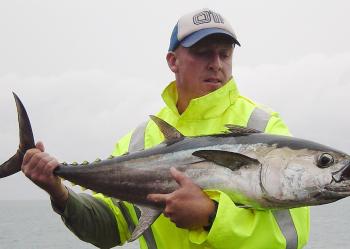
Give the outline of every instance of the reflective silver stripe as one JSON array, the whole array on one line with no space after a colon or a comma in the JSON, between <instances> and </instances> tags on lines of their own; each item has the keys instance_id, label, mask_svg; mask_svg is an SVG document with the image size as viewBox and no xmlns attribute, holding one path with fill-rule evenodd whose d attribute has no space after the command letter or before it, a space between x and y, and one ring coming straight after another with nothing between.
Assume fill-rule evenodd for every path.
<instances>
[{"instance_id":1,"label":"reflective silver stripe","mask_svg":"<svg viewBox=\"0 0 350 249\"><path fill-rule=\"evenodd\" d=\"M129 152L130 153L138 151L144 150L145 142L145 133L148 122L149 121L146 121L137 126L135 130L133 131L129 145L128 153ZM143 233L142 237L143 236L146 242L148 249L157 249L157 247L153 233L151 227L150 227ZM134 205L134 209L139 220L141 214L140 210ZM132 233L135 227L133 223L133 227L131 231ZM127 219L127 216L124 216L127 221L129 226L129 223ZM127 211L127 215L131 218L129 213ZM123 215L124 215L124 212L122 211ZM130 230L130 225L129 228Z\"/></svg>"},{"instance_id":2,"label":"reflective silver stripe","mask_svg":"<svg viewBox=\"0 0 350 249\"><path fill-rule=\"evenodd\" d=\"M251 128L264 132L270 118L270 114L260 108L256 107L251 114L251 115L248 121L247 127L250 128Z\"/></svg>"},{"instance_id":3,"label":"reflective silver stripe","mask_svg":"<svg viewBox=\"0 0 350 249\"><path fill-rule=\"evenodd\" d=\"M111 198L114 205L118 207L120 210L127 223L128 227L128 231L129 230L131 234L135 228L135 224L133 223L132 218L125 204L121 201L116 200L115 198Z\"/></svg>"},{"instance_id":4,"label":"reflective silver stripe","mask_svg":"<svg viewBox=\"0 0 350 249\"><path fill-rule=\"evenodd\" d=\"M145 141L144 137L146 128L148 123L148 121L147 121L138 125L131 135L131 139L129 145L128 152L132 153L133 152L139 151L144 149L144 145Z\"/></svg>"},{"instance_id":5,"label":"reflective silver stripe","mask_svg":"<svg viewBox=\"0 0 350 249\"><path fill-rule=\"evenodd\" d=\"M290 210L287 209L283 210L277 210L272 212L279 227L286 240L286 249L297 249L298 245L298 237L296 229L291 215ZM266 128L270 118L270 114L262 109L257 107L253 111L250 117L248 122L247 127L255 129L264 132Z\"/></svg>"},{"instance_id":6,"label":"reflective silver stripe","mask_svg":"<svg viewBox=\"0 0 350 249\"><path fill-rule=\"evenodd\" d=\"M294 225L290 210L286 209L282 210L276 210L272 212L278 224L280 229L284 236L286 240L286 249L297 249L298 247L298 238L296 229Z\"/></svg>"}]
</instances>

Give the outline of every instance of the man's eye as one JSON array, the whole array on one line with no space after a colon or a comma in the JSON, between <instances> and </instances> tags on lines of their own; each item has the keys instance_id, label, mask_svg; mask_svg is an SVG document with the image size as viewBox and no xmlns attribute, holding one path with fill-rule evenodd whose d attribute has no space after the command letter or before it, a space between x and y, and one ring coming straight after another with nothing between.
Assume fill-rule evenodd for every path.
<instances>
[{"instance_id":1,"label":"man's eye","mask_svg":"<svg viewBox=\"0 0 350 249\"><path fill-rule=\"evenodd\" d=\"M199 50L195 51L195 54L199 56L204 56L208 55L209 52L205 50Z\"/></svg>"},{"instance_id":2,"label":"man's eye","mask_svg":"<svg viewBox=\"0 0 350 249\"><path fill-rule=\"evenodd\" d=\"M224 51L220 53L221 58L225 58L225 59L230 57L231 53L230 51Z\"/></svg>"},{"instance_id":3,"label":"man's eye","mask_svg":"<svg viewBox=\"0 0 350 249\"><path fill-rule=\"evenodd\" d=\"M221 56L221 58L227 59L229 56L229 54L227 53L222 53Z\"/></svg>"}]
</instances>

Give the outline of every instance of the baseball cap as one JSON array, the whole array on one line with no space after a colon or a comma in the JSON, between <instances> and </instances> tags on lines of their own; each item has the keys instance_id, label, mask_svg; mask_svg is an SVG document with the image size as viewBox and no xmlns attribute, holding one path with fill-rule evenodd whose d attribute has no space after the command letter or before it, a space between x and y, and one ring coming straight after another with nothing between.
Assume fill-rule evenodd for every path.
<instances>
[{"instance_id":1,"label":"baseball cap","mask_svg":"<svg viewBox=\"0 0 350 249\"><path fill-rule=\"evenodd\" d=\"M184 47L190 47L202 39L210 35L215 34L221 34L226 35L232 38L234 44L240 45L234 32L231 26L228 21L219 14L209 9L202 9L184 15L180 18L174 28L171 36L170 43L168 51L174 51L180 44Z\"/></svg>"}]
</instances>

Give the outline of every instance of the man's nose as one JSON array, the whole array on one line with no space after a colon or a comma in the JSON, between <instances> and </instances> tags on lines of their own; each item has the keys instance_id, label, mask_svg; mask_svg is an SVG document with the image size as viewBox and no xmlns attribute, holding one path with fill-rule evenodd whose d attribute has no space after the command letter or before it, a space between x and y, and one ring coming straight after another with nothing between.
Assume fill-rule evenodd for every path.
<instances>
[{"instance_id":1,"label":"man's nose","mask_svg":"<svg viewBox=\"0 0 350 249\"><path fill-rule=\"evenodd\" d=\"M210 70L219 71L222 69L222 64L223 66L222 60L219 53L213 53L211 57L210 58L209 64L208 65Z\"/></svg>"}]
</instances>

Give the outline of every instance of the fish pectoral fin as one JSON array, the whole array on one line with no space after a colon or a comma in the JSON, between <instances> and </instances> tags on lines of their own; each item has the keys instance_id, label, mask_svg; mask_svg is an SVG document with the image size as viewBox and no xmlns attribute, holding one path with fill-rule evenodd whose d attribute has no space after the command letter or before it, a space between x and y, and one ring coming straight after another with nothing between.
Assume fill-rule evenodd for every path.
<instances>
[{"instance_id":1,"label":"fish pectoral fin","mask_svg":"<svg viewBox=\"0 0 350 249\"><path fill-rule=\"evenodd\" d=\"M184 135L175 128L165 121L155 116L151 115L150 116L150 117L156 124L164 136L165 137L165 141L168 145L169 143L171 144L180 140L184 139Z\"/></svg>"},{"instance_id":2,"label":"fish pectoral fin","mask_svg":"<svg viewBox=\"0 0 350 249\"><path fill-rule=\"evenodd\" d=\"M141 216L140 217L139 222L133 232L129 240L128 241L130 242L135 240L143 234L154 222L160 215L162 212L162 210L161 209L146 207L142 206L138 206L141 212Z\"/></svg>"},{"instance_id":3,"label":"fish pectoral fin","mask_svg":"<svg viewBox=\"0 0 350 249\"><path fill-rule=\"evenodd\" d=\"M242 154L228 151L216 150L200 150L193 152L192 156L193 155L202 158L215 163L222 166L229 168L232 170L238 170L240 167L248 165L259 165L260 163L259 161L253 158L246 156Z\"/></svg>"}]
</instances>

